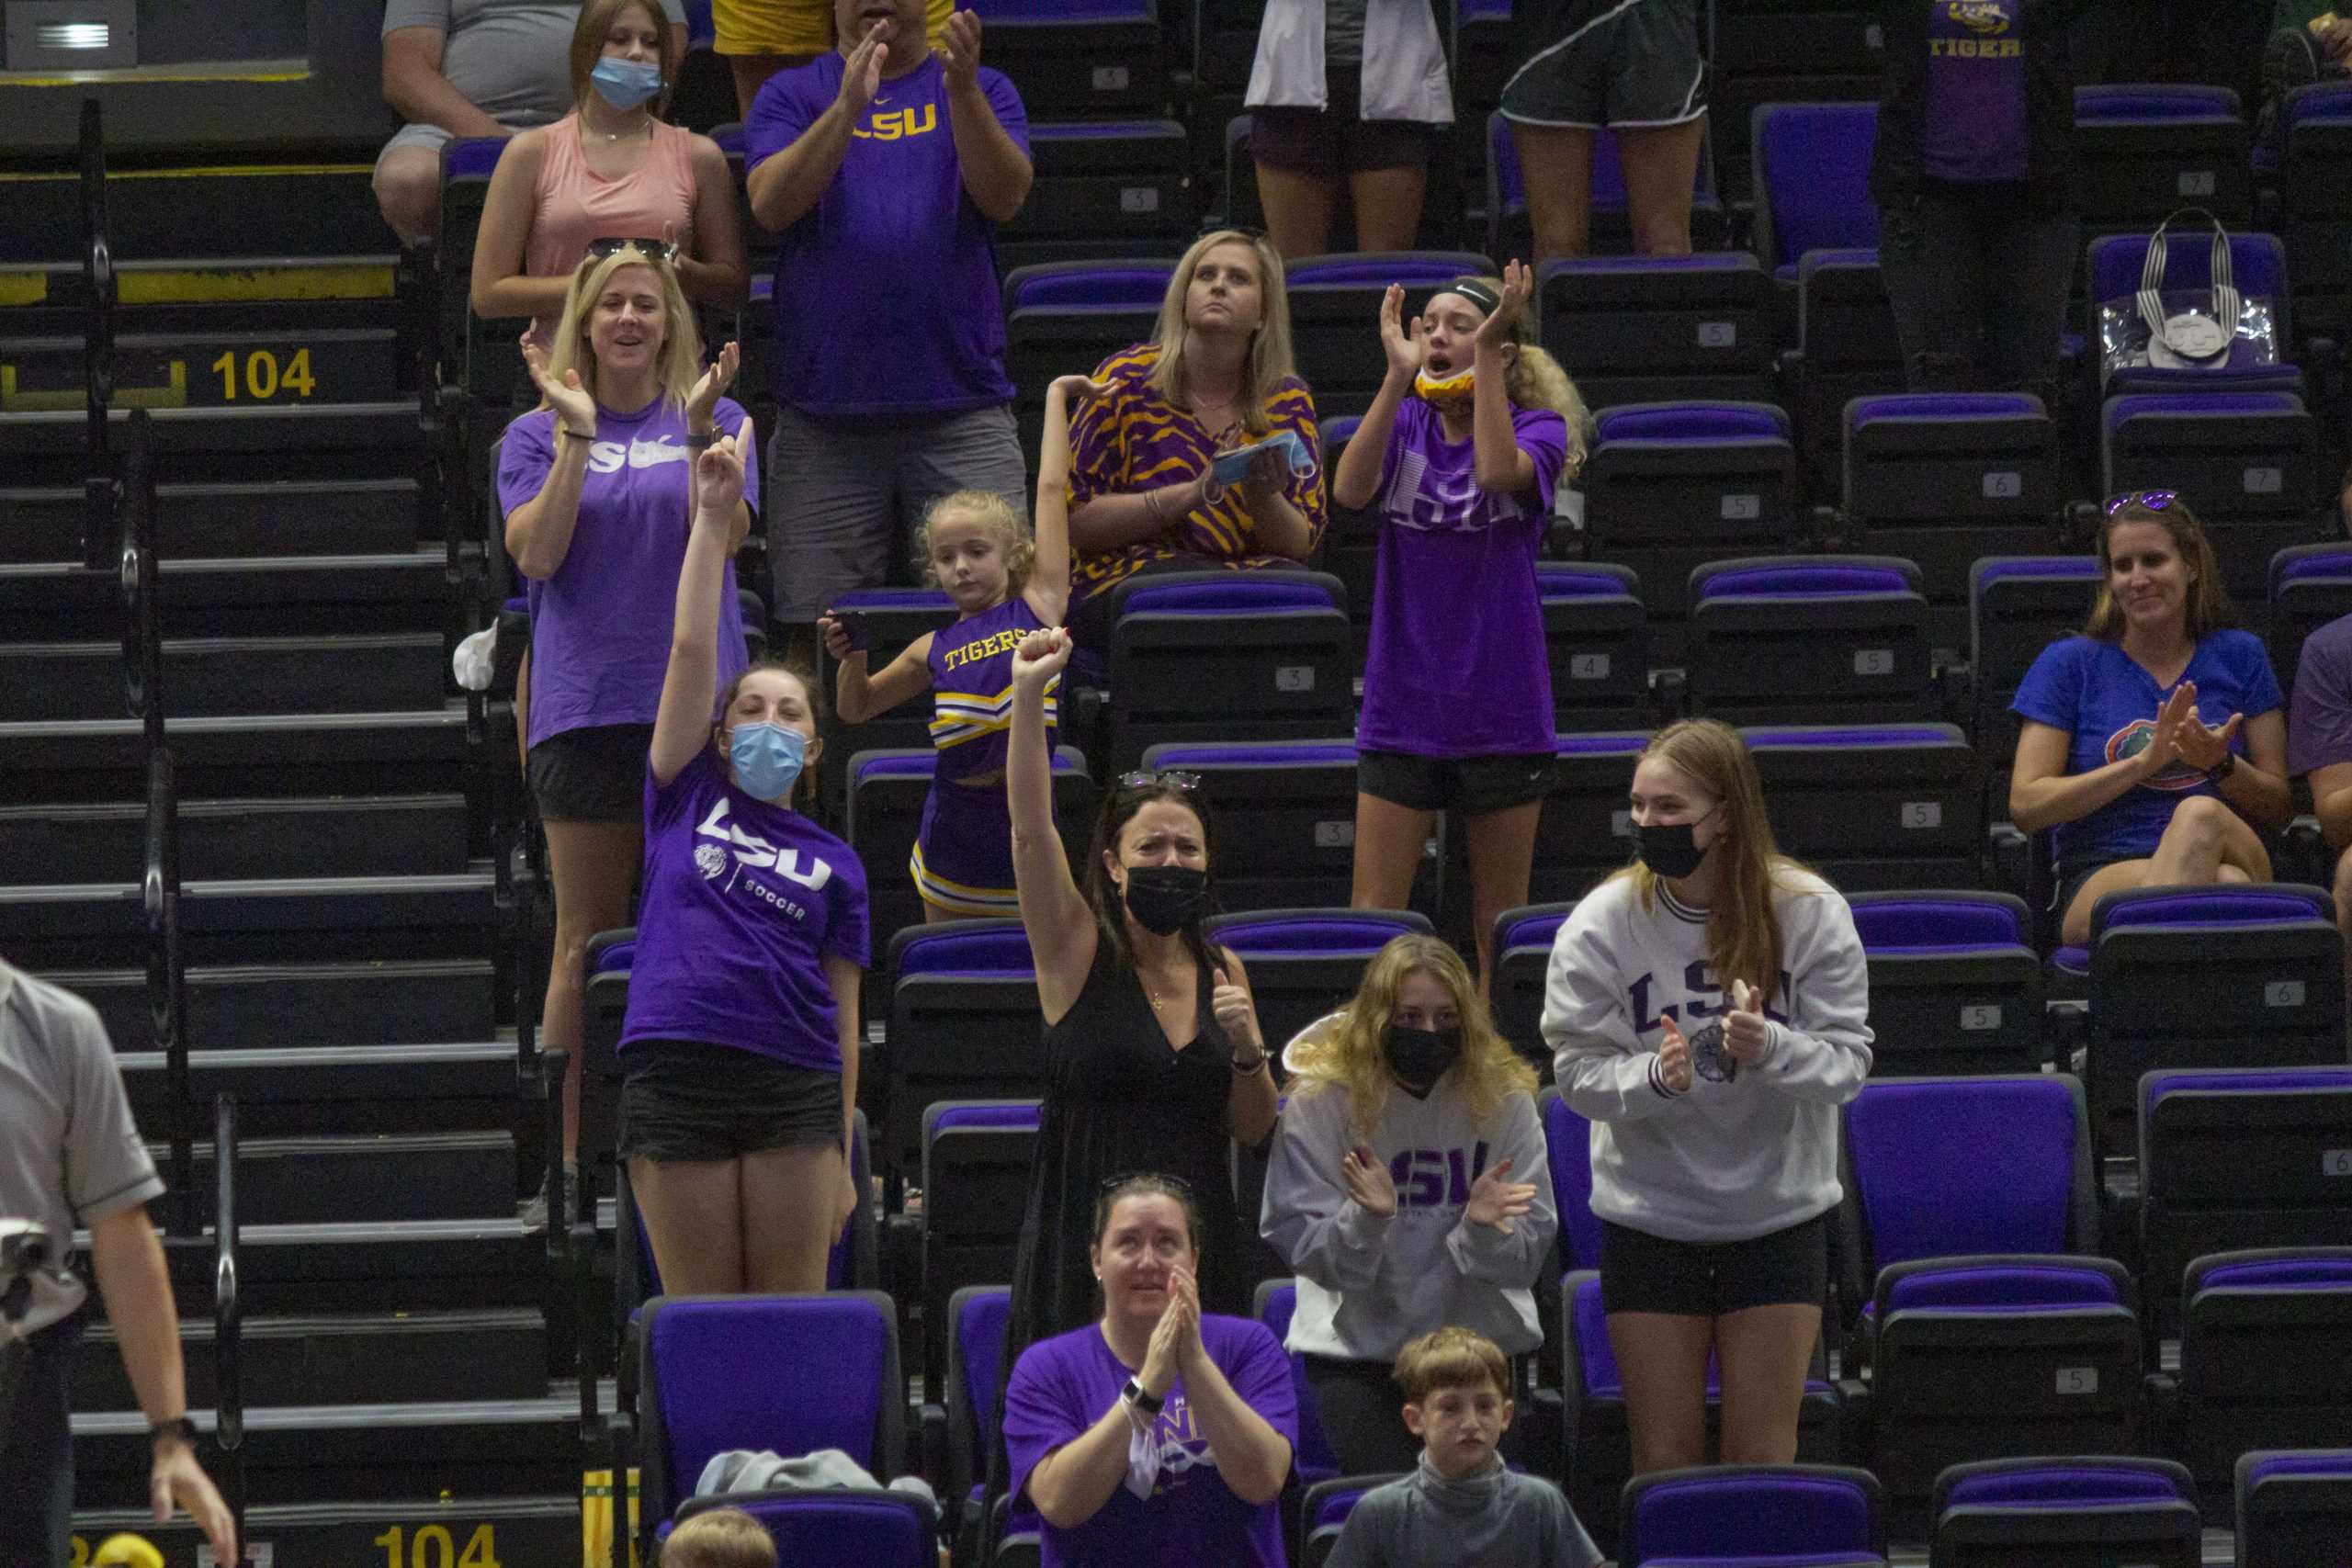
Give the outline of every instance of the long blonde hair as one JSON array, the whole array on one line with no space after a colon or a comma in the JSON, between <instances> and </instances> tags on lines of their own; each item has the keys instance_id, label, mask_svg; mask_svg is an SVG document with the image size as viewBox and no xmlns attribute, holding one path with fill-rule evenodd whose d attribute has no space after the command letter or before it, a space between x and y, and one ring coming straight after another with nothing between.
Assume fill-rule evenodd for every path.
<instances>
[{"instance_id":1,"label":"long blonde hair","mask_svg":"<svg viewBox=\"0 0 2352 1568\"><path fill-rule=\"evenodd\" d=\"M1263 321L1252 336L1244 363L1240 400L1243 426L1250 435L1263 437L1272 431L1263 405L1278 385L1296 377L1282 258L1266 239L1227 229L1211 231L1195 241L1179 262L1164 294L1152 338L1160 353L1147 383L1170 403L1187 405L1190 395L1186 353L1188 333L1185 308L1189 288L1202 257L1212 248L1227 243L1247 245L1257 260Z\"/></svg>"},{"instance_id":2,"label":"long blonde hair","mask_svg":"<svg viewBox=\"0 0 2352 1568\"><path fill-rule=\"evenodd\" d=\"M597 365L594 351L588 340L587 319L616 270L628 265L645 265L655 274L664 303L665 338L654 369L664 400L682 408L702 371L702 345L695 319L683 294L673 266L628 244L604 258L586 254L573 271L548 360L549 373L560 384L568 370L579 370L582 386L594 396L596 391ZM538 408L551 406L543 396Z\"/></svg>"},{"instance_id":3,"label":"long blonde hair","mask_svg":"<svg viewBox=\"0 0 2352 1568\"><path fill-rule=\"evenodd\" d=\"M1406 977L1418 971L1431 976L1448 989L1459 1015L1464 1037L1462 1056L1442 1079L1464 1100L1474 1120L1485 1123L1513 1092L1532 1093L1538 1085L1535 1071L1498 1032L1462 957L1443 940L1425 933L1407 933L1391 940L1367 964L1355 997L1345 1010L1329 1017L1291 1045L1287 1064L1297 1077L1293 1094L1314 1094L1336 1085L1348 1090L1351 1115L1360 1132L1369 1138L1380 1121L1393 1080L1382 1042Z\"/></svg>"},{"instance_id":4,"label":"long blonde hair","mask_svg":"<svg viewBox=\"0 0 2352 1568\"><path fill-rule=\"evenodd\" d=\"M1575 475L1587 457L1592 420L1589 408L1563 366L1540 343L1532 302L1510 321L1510 340L1517 349L1507 375L1506 390L1510 401L1521 408L1544 408L1559 413L1566 423L1567 438L1563 475ZM1483 276L1476 279L1500 299L1505 286L1499 277Z\"/></svg>"},{"instance_id":5,"label":"long blonde hair","mask_svg":"<svg viewBox=\"0 0 2352 1568\"><path fill-rule=\"evenodd\" d=\"M1742 978L1757 989L1759 1005L1771 999L1778 987L1784 948L1772 896L1802 864L1778 852L1752 754L1736 730L1720 721L1702 718L1681 720L1658 732L1644 749L1640 760L1659 757L1719 800L1724 821L1716 842L1729 857L1724 889L1708 910L1707 942L1719 986L1727 993ZM1652 907L1660 879L1647 865L1635 863L1614 874L1633 880L1645 908Z\"/></svg>"}]
</instances>

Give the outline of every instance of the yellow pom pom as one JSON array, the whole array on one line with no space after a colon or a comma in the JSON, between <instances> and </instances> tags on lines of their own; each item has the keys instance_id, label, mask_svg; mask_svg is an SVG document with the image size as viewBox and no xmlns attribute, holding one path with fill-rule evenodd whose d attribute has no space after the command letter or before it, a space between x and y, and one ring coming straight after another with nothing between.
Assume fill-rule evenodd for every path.
<instances>
[{"instance_id":1,"label":"yellow pom pom","mask_svg":"<svg viewBox=\"0 0 2352 1568\"><path fill-rule=\"evenodd\" d=\"M91 1568L164 1568L164 1559L157 1548L142 1538L129 1534L118 1534L104 1540L90 1560Z\"/></svg>"}]
</instances>

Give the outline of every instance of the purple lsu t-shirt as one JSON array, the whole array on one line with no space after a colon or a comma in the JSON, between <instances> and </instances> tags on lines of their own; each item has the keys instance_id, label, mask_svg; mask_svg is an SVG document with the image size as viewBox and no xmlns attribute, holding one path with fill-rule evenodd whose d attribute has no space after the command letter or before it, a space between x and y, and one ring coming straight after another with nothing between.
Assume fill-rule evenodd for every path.
<instances>
[{"instance_id":1,"label":"purple lsu t-shirt","mask_svg":"<svg viewBox=\"0 0 2352 1568\"><path fill-rule=\"evenodd\" d=\"M578 728L653 722L670 652L677 584L692 520L692 458L683 408L658 400L634 414L617 414L601 406L570 548L552 577L527 585L532 645L528 744ZM543 490L554 462L554 412L542 409L511 422L502 445L497 480L502 514L507 516ZM747 666L747 655L732 562L725 568L720 602L717 677L723 685ZM716 426L732 435L746 417L741 405L722 397L713 412ZM746 460L744 501L758 509L760 464L755 451Z\"/></svg>"},{"instance_id":2,"label":"purple lsu t-shirt","mask_svg":"<svg viewBox=\"0 0 2352 1568\"><path fill-rule=\"evenodd\" d=\"M1285 1562L1278 1504L1251 1506L1234 1495L1218 1473L1187 1403L1181 1376L1170 1386L1151 1433L1159 1449L1159 1471L1150 1499L1139 1499L1123 1482L1093 1517L1070 1529L1044 1525L1043 1568L1136 1568L1138 1564L1192 1563L1278 1568ZM1003 1427L1014 1497L1046 1454L1086 1433L1117 1400L1132 1371L1113 1353L1097 1324L1030 1345L1018 1359L1006 1389ZM1199 1319L1203 1348L1236 1394L1295 1449L1298 1434L1295 1398L1288 1359L1270 1330L1255 1320L1205 1314Z\"/></svg>"},{"instance_id":3,"label":"purple lsu t-shirt","mask_svg":"<svg viewBox=\"0 0 2352 1568\"><path fill-rule=\"evenodd\" d=\"M1378 559L1358 739L1359 748L1439 758L1551 753L1555 745L1553 694L1534 567L1566 448L1566 423L1553 410L1520 409L1513 413L1515 437L1534 467L1532 488L1518 495L1494 495L1477 485L1474 442L1449 443L1435 410L1417 396L1401 404L1384 456Z\"/></svg>"},{"instance_id":4,"label":"purple lsu t-shirt","mask_svg":"<svg viewBox=\"0 0 2352 1568\"><path fill-rule=\"evenodd\" d=\"M1922 168L1927 176L1949 181L1979 183L2024 179L2029 141L2020 7L2024 0L1935 0L1930 7Z\"/></svg>"},{"instance_id":5,"label":"purple lsu t-shirt","mask_svg":"<svg viewBox=\"0 0 2352 1568\"><path fill-rule=\"evenodd\" d=\"M2352 761L2352 614L2318 627L2303 640L2295 666L2288 733L2288 765L2290 775L2302 775L2321 767Z\"/></svg>"},{"instance_id":6,"label":"purple lsu t-shirt","mask_svg":"<svg viewBox=\"0 0 2352 1568\"><path fill-rule=\"evenodd\" d=\"M664 787L647 775L643 886L622 1046L641 1039L687 1040L749 1050L799 1067L836 1073L842 1070L835 1002L823 968L826 956L845 957L863 968L871 958L867 885L862 863L848 845L799 813L750 796L729 784L713 751L705 748Z\"/></svg>"},{"instance_id":7,"label":"purple lsu t-shirt","mask_svg":"<svg viewBox=\"0 0 2352 1568\"><path fill-rule=\"evenodd\" d=\"M778 341L774 386L779 403L820 417L954 412L1009 403L1013 390L1003 364L1005 333L991 224L966 194L950 125L948 90L936 55L903 75L885 80L855 128L838 173L814 206L783 232L775 262L773 305ZM791 144L836 101L845 63L838 51L768 79L744 124L747 173ZM1025 156L1029 151L1026 115L1014 85L1001 73L982 66L978 82L999 122Z\"/></svg>"}]
</instances>

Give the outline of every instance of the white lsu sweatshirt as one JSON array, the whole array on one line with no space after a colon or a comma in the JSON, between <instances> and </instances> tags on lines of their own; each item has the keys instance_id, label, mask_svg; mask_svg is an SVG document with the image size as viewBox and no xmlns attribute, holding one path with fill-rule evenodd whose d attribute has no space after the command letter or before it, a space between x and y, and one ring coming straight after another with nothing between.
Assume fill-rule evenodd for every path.
<instances>
[{"instance_id":1,"label":"white lsu sweatshirt","mask_svg":"<svg viewBox=\"0 0 2352 1568\"><path fill-rule=\"evenodd\" d=\"M1591 1122L1592 1210L1600 1218L1666 1239L1702 1243L1748 1240L1814 1218L1838 1203L1837 1107L1857 1095L1871 1064L1866 963L1848 903L1824 880L1786 866L1774 902L1782 934L1782 979L1768 1007L1773 1042L1759 1063L1742 1066L1720 1052L1720 1018L1732 1005L1710 962L1703 912L1676 903L1662 882L1646 909L1631 877L1614 877L1586 897L1559 929L1550 961L1541 1031L1555 1052L1557 1084L1570 1106ZM1692 1087L1679 1095L1666 1089L1656 1055L1669 1016L1692 1045Z\"/></svg>"},{"instance_id":2,"label":"white lsu sweatshirt","mask_svg":"<svg viewBox=\"0 0 2352 1568\"><path fill-rule=\"evenodd\" d=\"M1557 1229L1543 1132L1531 1096L1515 1092L1481 1125L1447 1077L1422 1100L1391 1085L1378 1125L1367 1139L1354 1124L1350 1092L1336 1083L1292 1096L1281 1117L1264 1190L1261 1231L1297 1274L1297 1301L1285 1348L1295 1352L1360 1360L1390 1361L1409 1339L1446 1325L1475 1329L1512 1355L1533 1350L1542 1338L1531 1288ZM1513 1162L1505 1180L1533 1185L1532 1207L1506 1232L1465 1218L1471 1183L1504 1158ZM1394 1215L1376 1216L1350 1198L1341 1171L1345 1153L1366 1143L1389 1169L1399 1197Z\"/></svg>"}]
</instances>

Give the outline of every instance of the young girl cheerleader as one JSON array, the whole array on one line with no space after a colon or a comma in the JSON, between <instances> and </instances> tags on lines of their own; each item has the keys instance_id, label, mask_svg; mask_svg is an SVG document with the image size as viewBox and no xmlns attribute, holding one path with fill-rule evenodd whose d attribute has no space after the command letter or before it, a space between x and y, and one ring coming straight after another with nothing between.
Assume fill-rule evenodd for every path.
<instances>
[{"instance_id":1,"label":"young girl cheerleader","mask_svg":"<svg viewBox=\"0 0 2352 1568\"><path fill-rule=\"evenodd\" d=\"M920 532L919 549L959 613L956 624L916 639L877 674L869 675L867 652L854 619L828 614L819 624L837 665L836 709L843 724L858 724L930 689L935 695L930 729L939 760L909 866L929 920L1017 915L1004 781L1013 651L1028 632L1060 626L1069 601L1070 576L1067 501L1069 404L1073 397L1100 395L1108 389L1085 376L1059 377L1048 389L1033 539L1003 498L992 492L968 490L944 496L930 508ZM1058 710L1054 689L1046 697L1048 750Z\"/></svg>"},{"instance_id":2,"label":"young girl cheerleader","mask_svg":"<svg viewBox=\"0 0 2352 1568\"><path fill-rule=\"evenodd\" d=\"M1388 366L1385 382L1337 465L1332 497L1342 507L1379 505L1382 527L1361 718L1352 905L1403 908L1435 812L1453 807L1464 818L1472 874L1481 996L1489 990L1491 928L1497 913L1526 901L1538 815L1554 776L1554 706L1534 567L1558 480L1582 462L1587 416L1576 389L1550 355L1525 341L1531 274L1513 261L1502 279L1462 277L1434 294L1416 321L1402 321L1402 288L1387 289L1379 323Z\"/></svg>"}]
</instances>

